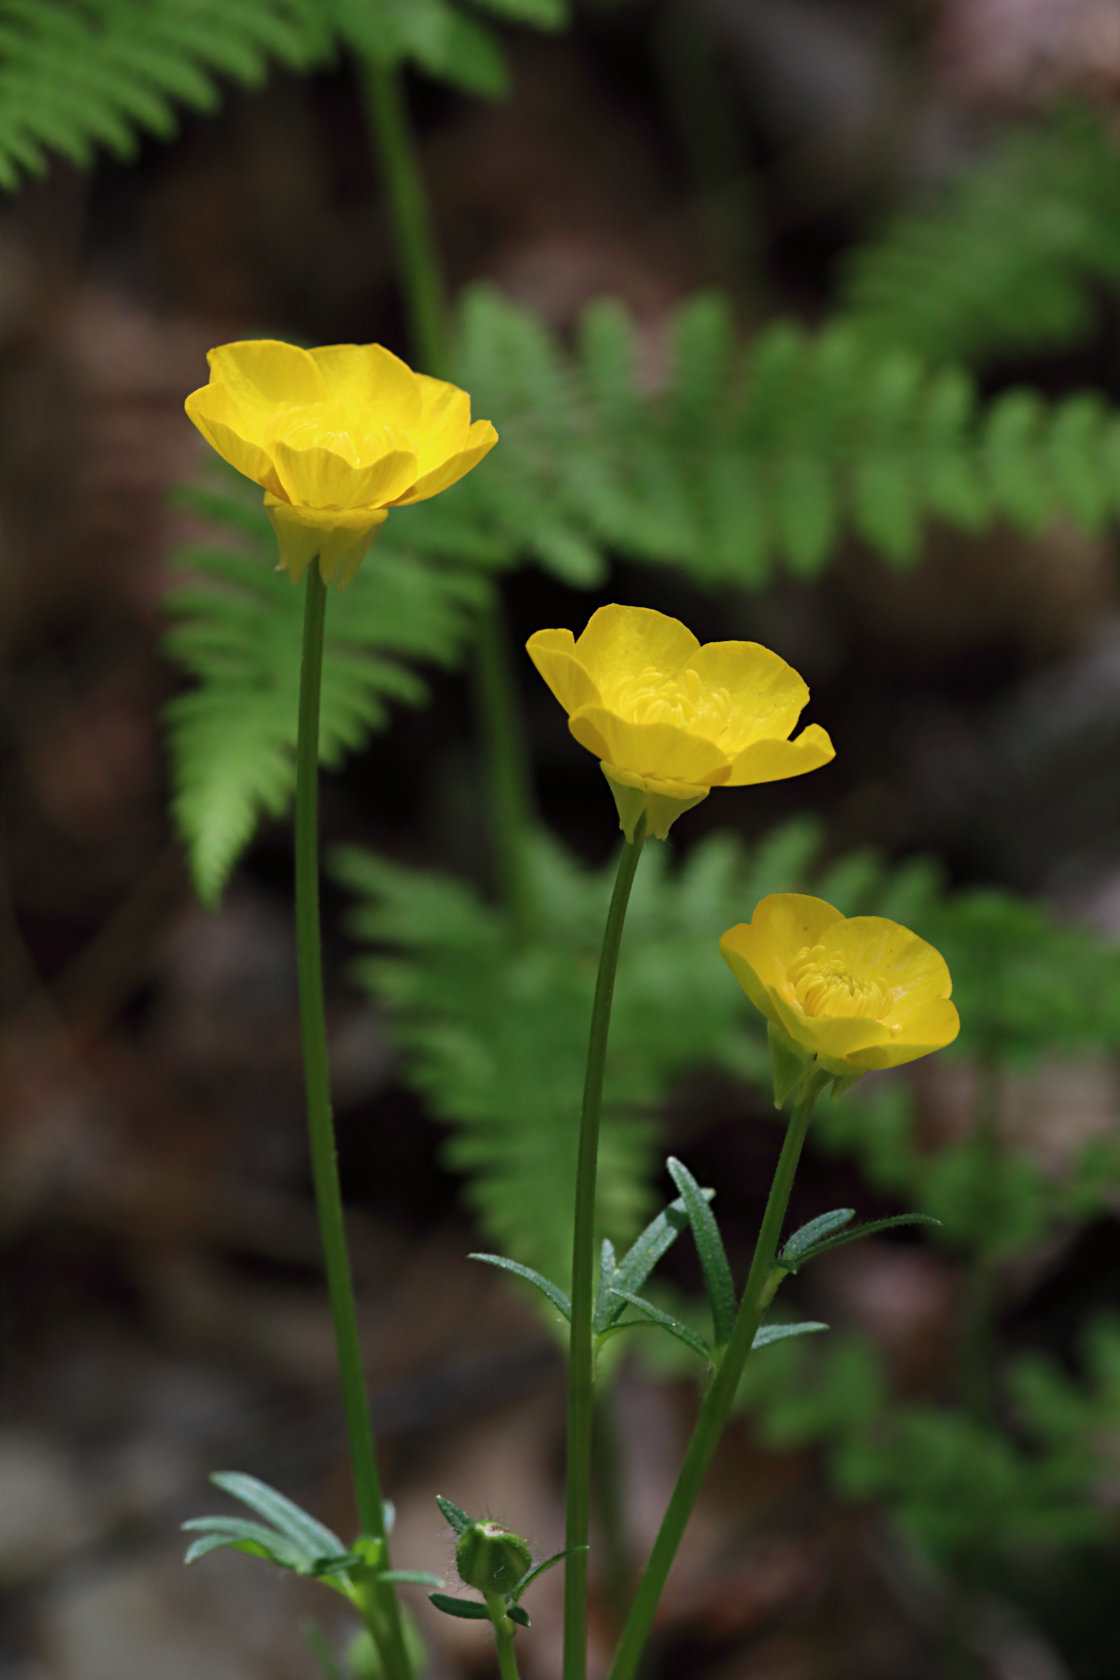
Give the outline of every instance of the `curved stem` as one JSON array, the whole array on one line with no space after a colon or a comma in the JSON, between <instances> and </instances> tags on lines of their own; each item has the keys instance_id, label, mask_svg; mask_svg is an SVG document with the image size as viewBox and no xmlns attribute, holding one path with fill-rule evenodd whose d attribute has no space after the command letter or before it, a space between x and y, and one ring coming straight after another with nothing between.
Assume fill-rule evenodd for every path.
<instances>
[{"instance_id":1,"label":"curved stem","mask_svg":"<svg viewBox=\"0 0 1120 1680\"><path fill-rule=\"evenodd\" d=\"M770 1295L773 1266L794 1177L815 1100L827 1078L818 1074L807 1077L792 1110L755 1247L747 1283L730 1340L702 1402L700 1413L660 1530L636 1593L608 1680L633 1680L662 1590L732 1406L746 1360Z\"/></svg>"},{"instance_id":2,"label":"curved stem","mask_svg":"<svg viewBox=\"0 0 1120 1680\"><path fill-rule=\"evenodd\" d=\"M499 1595L485 1594L487 1607L494 1630L497 1656L501 1680L520 1680L514 1647L514 1626L505 1613L504 1599Z\"/></svg>"},{"instance_id":3,"label":"curved stem","mask_svg":"<svg viewBox=\"0 0 1120 1680\"><path fill-rule=\"evenodd\" d=\"M317 562L307 572L300 688L295 819L296 843L296 911L300 1014L311 1163L361 1531L382 1542L386 1567L388 1556L381 1488L361 1354L355 1299L345 1232L330 1095L320 936L317 799L320 694L326 600L326 591ZM390 1680L411 1680L411 1667L405 1649L395 1594L390 1584L376 1587L367 1621Z\"/></svg>"},{"instance_id":4,"label":"curved stem","mask_svg":"<svg viewBox=\"0 0 1120 1680\"><path fill-rule=\"evenodd\" d=\"M587 1558L590 1489L593 1382L592 1316L595 1199L601 1106L612 999L625 914L645 835L644 816L623 849L606 922L593 1003L580 1128L574 1217L569 1364L566 1499L566 1537L563 1680L584 1680L586 1672Z\"/></svg>"}]
</instances>

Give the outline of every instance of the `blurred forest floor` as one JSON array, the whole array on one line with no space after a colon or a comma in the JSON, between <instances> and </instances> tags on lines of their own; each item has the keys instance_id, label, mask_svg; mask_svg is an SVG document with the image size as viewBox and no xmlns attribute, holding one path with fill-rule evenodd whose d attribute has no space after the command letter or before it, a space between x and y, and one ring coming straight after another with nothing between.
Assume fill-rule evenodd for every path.
<instances>
[{"instance_id":1,"label":"blurred forest floor","mask_svg":"<svg viewBox=\"0 0 1120 1680\"><path fill-rule=\"evenodd\" d=\"M234 1467L264 1475L346 1533L349 1494L303 1136L286 830L266 832L216 915L196 908L169 825L158 710L178 681L158 652L167 547L189 528L166 496L195 469L201 449L181 410L211 344L256 333L404 344L383 210L367 166L355 92L343 74L302 82L281 75L140 161L84 177L61 165L0 213L0 537L3 543L3 1128L0 1132L0 1229L5 1267L0 1465L0 1677L13 1680L309 1680L313 1662L292 1630L323 1598L240 1556L182 1570L179 1521L210 1506L206 1471ZM888 196L966 152L974 131L1082 76L1026 49L1046 7L1022 3L987 60L977 44L985 7L944 6L942 79L925 96L919 134L885 182L881 152L851 119L891 8L712 3L741 119L742 167L705 186L673 109L673 41L627 10L563 40L518 42L511 102L478 107L418 85L414 102L452 283L484 275L564 329L590 296L617 294L639 315L656 381L662 320L683 295L734 270L745 331L778 308L815 318L827 304L836 254ZM1102 723L1091 780L1120 734L1116 569L1103 544L1057 529L1033 545L1004 533L969 541L934 531L920 569L890 576L853 545L820 586L779 582L763 598L711 601L677 579L621 568L611 593L679 612L701 635L748 634L777 645L813 682L816 715L852 743L838 781L818 791L837 843L942 851L957 874L1050 892L1098 926L1120 926L1115 794L1081 803L1060 734L1030 733L1029 719L1087 702ZM375 1013L348 990L342 942L331 946L333 1044L343 1163L386 1479L399 1508L397 1562L451 1572L451 1549L434 1493L515 1522L543 1555L561 1544L562 1362L535 1312L494 1273L464 1263L476 1240L439 1163L441 1132L394 1081L394 1049ZM875 1509L833 1506L810 1452L767 1458L741 1433L728 1440L663 1608L665 1680L941 1680L939 1588L899 1557ZM324 789L325 832L477 870L475 837L448 834L445 816L474 777L459 678L436 677L434 704L377 745L379 775L350 771ZM919 1247L855 1252L803 1297L809 1309L875 1337L915 1389L934 1382L958 1295L953 1260ZM659 1384L633 1365L621 1382L619 1430L636 1552L651 1541L692 1416L693 1384ZM743 1128L740 1092L699 1078L673 1105L696 1171L735 1188L740 1263L769 1178L773 1130ZM1115 1069L1088 1064L1033 1082L1031 1146L1047 1159L1070 1127L1105 1129L1117 1111ZM601 858L612 843L598 777L564 763L541 801L565 832ZM993 1607L985 1660L998 1680L1056 1680L1068 1671L1038 1638ZM595 604L523 572L506 592L515 632L582 620ZM435 1680L491 1673L490 1646L472 1624L429 1618ZM526 1680L559 1672L558 1572L541 1582L522 1656ZM959 1073L933 1067L920 1081L930 1138L952 1134L962 1108ZM1090 82L1106 106L1120 85L1120 48L1104 7ZM524 671L524 694L547 770L567 739ZM802 1199L869 1197L827 1161L810 1158ZM761 798L759 829L794 807L779 789ZM601 1661L611 1626L601 1602L594 1630ZM380 807L374 782L401 790L397 807ZM1046 377L1076 384L1076 356Z\"/></svg>"}]
</instances>

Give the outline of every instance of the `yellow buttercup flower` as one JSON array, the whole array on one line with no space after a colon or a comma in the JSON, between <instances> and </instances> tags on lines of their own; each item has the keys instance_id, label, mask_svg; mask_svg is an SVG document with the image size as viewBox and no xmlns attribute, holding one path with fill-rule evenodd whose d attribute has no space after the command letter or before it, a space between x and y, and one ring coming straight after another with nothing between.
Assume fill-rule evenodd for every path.
<instances>
[{"instance_id":1,"label":"yellow buttercup flower","mask_svg":"<svg viewBox=\"0 0 1120 1680\"><path fill-rule=\"evenodd\" d=\"M756 643L732 641L701 644L681 622L651 609L610 604L595 613L577 640L568 629L541 630L526 645L535 666L568 714L571 734L598 757L614 793L622 827L629 840L643 812L649 833L662 839L677 816L702 800L714 786L737 786L788 778L814 769L833 759L834 750L826 731L813 724L789 739L810 692L799 674L776 654Z\"/></svg>"},{"instance_id":2,"label":"yellow buttercup flower","mask_svg":"<svg viewBox=\"0 0 1120 1680\"><path fill-rule=\"evenodd\" d=\"M950 998L953 983L941 953L908 929L888 919L871 916L847 918L822 899L800 894L776 894L761 900L751 921L732 928L720 940L720 951L750 1000L807 1058L846 1085L866 1071L899 1066L952 1043L959 1031L959 1016Z\"/></svg>"},{"instance_id":3,"label":"yellow buttercup flower","mask_svg":"<svg viewBox=\"0 0 1120 1680\"><path fill-rule=\"evenodd\" d=\"M471 421L469 395L451 384L418 374L381 345L336 345L306 350L275 340L248 340L221 346L209 351L210 382L186 398L186 414L220 455L265 490L265 505L278 537L281 564L295 584L317 554L325 582L349 583L389 509L426 499L449 487L473 468L498 441L490 421Z\"/></svg>"}]
</instances>

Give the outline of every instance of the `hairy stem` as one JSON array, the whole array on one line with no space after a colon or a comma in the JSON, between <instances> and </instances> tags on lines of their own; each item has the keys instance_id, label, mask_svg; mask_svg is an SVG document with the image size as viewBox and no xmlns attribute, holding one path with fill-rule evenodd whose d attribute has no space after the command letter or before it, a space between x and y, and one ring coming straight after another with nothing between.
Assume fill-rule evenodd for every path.
<instances>
[{"instance_id":1,"label":"hairy stem","mask_svg":"<svg viewBox=\"0 0 1120 1680\"><path fill-rule=\"evenodd\" d=\"M499 1595L485 1594L486 1604L494 1630L500 1680L520 1680L514 1647L514 1625L505 1613L504 1599Z\"/></svg>"},{"instance_id":2,"label":"hairy stem","mask_svg":"<svg viewBox=\"0 0 1120 1680\"><path fill-rule=\"evenodd\" d=\"M387 1567L388 1556L381 1487L360 1347L355 1299L344 1222L330 1094L320 937L317 796L320 697L326 598L326 591L317 562L307 572L300 688L296 796L296 915L300 1013L309 1137L314 1185L361 1530L382 1543ZM405 1648L393 1586L380 1584L372 1590L367 1624L380 1652L388 1680L411 1680L411 1668Z\"/></svg>"},{"instance_id":3,"label":"hairy stem","mask_svg":"<svg viewBox=\"0 0 1120 1680\"><path fill-rule=\"evenodd\" d=\"M573 1240L568 1406L563 1680L584 1680L586 1673L587 1567L593 1399L592 1296L593 1292L595 1199L601 1108L611 1008L623 927L633 881L645 836L644 816L623 849L606 921L592 1010L578 1150Z\"/></svg>"},{"instance_id":4,"label":"hairy stem","mask_svg":"<svg viewBox=\"0 0 1120 1680\"><path fill-rule=\"evenodd\" d=\"M687 1452L653 1549L638 1587L608 1680L633 1680L667 1577L730 1412L743 1369L772 1289L768 1288L794 1178L815 1100L824 1082L820 1076L809 1075L795 1100L755 1247L747 1283L730 1340L705 1395Z\"/></svg>"}]
</instances>

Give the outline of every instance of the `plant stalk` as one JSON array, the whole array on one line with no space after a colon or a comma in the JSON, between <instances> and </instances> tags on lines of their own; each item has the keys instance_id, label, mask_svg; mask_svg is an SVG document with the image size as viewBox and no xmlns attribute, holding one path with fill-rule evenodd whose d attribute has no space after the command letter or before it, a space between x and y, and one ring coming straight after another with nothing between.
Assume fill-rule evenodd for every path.
<instances>
[{"instance_id":1,"label":"plant stalk","mask_svg":"<svg viewBox=\"0 0 1120 1680\"><path fill-rule=\"evenodd\" d=\"M611 1009L622 933L633 881L645 836L644 816L622 852L606 921L593 1002L578 1148L573 1241L568 1403L563 1680L585 1680L589 1517L593 1396L592 1296L593 1292L595 1196L602 1097Z\"/></svg>"},{"instance_id":2,"label":"plant stalk","mask_svg":"<svg viewBox=\"0 0 1120 1680\"><path fill-rule=\"evenodd\" d=\"M307 571L300 688L295 816L297 957L306 1100L313 1179L361 1531L382 1543L388 1568L388 1548L381 1487L361 1353L354 1291L345 1231L330 1094L320 935L317 796L320 698L326 600L326 588L316 561ZM381 1656L388 1680L412 1680L393 1586L379 1583L372 1587L367 1625Z\"/></svg>"},{"instance_id":3,"label":"plant stalk","mask_svg":"<svg viewBox=\"0 0 1120 1680\"><path fill-rule=\"evenodd\" d=\"M442 267L432 228L429 203L398 71L366 58L358 62L367 126L386 196L411 344L424 373L445 379L451 370L450 332ZM493 585L486 585L479 605L474 656L477 709L487 777L499 895L508 905L515 935L522 943L529 937L534 919L525 845L534 819L531 782L499 593Z\"/></svg>"},{"instance_id":4,"label":"plant stalk","mask_svg":"<svg viewBox=\"0 0 1120 1680\"><path fill-rule=\"evenodd\" d=\"M816 1098L827 1078L818 1073L808 1075L793 1105L755 1248L744 1293L729 1342L702 1401L700 1413L660 1530L633 1601L608 1680L633 1680L667 1577L730 1412L746 1360L770 1296L774 1262L796 1170Z\"/></svg>"},{"instance_id":5,"label":"plant stalk","mask_svg":"<svg viewBox=\"0 0 1120 1680\"><path fill-rule=\"evenodd\" d=\"M505 1601L500 1595L484 1594L487 1607L494 1630L500 1680L520 1680L514 1647L514 1625L505 1613Z\"/></svg>"}]
</instances>

